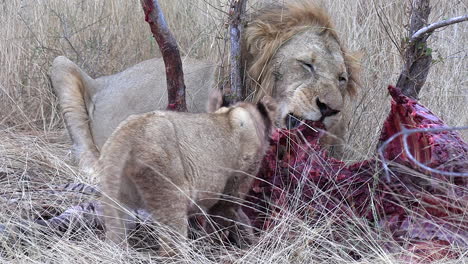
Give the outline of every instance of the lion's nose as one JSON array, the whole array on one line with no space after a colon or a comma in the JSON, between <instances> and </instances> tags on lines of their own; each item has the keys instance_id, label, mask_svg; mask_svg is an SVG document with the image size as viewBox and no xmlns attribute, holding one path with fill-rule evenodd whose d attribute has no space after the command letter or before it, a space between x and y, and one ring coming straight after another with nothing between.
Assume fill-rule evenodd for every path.
<instances>
[{"instance_id":1,"label":"lion's nose","mask_svg":"<svg viewBox=\"0 0 468 264\"><path fill-rule=\"evenodd\" d=\"M320 111L322 115L322 118L329 117L327 116L332 116L337 114L341 111L330 108L327 104L323 103L317 98L316 103L319 108Z\"/></svg>"}]
</instances>

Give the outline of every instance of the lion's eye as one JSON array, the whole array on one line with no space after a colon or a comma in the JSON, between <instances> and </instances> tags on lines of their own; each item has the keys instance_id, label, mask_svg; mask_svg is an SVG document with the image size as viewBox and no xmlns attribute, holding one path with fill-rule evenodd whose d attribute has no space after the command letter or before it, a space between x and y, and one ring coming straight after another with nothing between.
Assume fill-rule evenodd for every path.
<instances>
[{"instance_id":1,"label":"lion's eye","mask_svg":"<svg viewBox=\"0 0 468 264\"><path fill-rule=\"evenodd\" d=\"M303 61L300 61L301 64L303 68L304 68L310 72L313 72L314 71L314 67L311 63Z\"/></svg>"}]
</instances>

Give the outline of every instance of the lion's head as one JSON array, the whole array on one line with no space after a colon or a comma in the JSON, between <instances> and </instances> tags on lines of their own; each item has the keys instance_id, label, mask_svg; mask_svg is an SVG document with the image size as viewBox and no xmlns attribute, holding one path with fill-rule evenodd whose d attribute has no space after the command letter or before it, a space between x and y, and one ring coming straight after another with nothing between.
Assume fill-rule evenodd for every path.
<instances>
[{"instance_id":1,"label":"lion's head","mask_svg":"<svg viewBox=\"0 0 468 264\"><path fill-rule=\"evenodd\" d=\"M357 74L357 62L346 50L340 41L325 10L308 1L296 1L285 6L270 6L254 14L246 26L243 53L243 59L246 64L248 98L253 101L258 101L265 95L271 95L277 99L280 104L278 120L278 125L291 128L297 126L300 120L322 121L328 131L334 133L342 118L342 112L346 95L354 96L356 92Z\"/></svg>"}]
</instances>

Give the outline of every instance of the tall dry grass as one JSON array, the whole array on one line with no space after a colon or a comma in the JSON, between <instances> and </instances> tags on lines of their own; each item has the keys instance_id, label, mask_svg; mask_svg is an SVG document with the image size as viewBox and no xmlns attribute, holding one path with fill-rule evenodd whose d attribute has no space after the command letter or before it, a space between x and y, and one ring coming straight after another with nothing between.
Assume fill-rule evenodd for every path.
<instances>
[{"instance_id":1,"label":"tall dry grass","mask_svg":"<svg viewBox=\"0 0 468 264\"><path fill-rule=\"evenodd\" d=\"M11 0L0 2L0 197L0 261L7 263L88 263L92 262L113 263L146 263L156 260L154 255L112 247L91 234L86 239L77 241L72 237L45 236L26 220L34 219L37 208L51 207L59 211L79 202L95 198L79 195L51 195L43 191L68 182L84 182L97 185L97 179L79 173L70 160L69 143L47 73L53 58L59 55L65 55L94 77L118 72L138 62L159 55L158 50L145 22L138 1L109 0ZM401 59L397 47L405 34L405 26L408 22L407 8L408 0L375 1L361 0L352 1L334 0L321 2L330 12L341 35L349 48L363 53L362 68L362 87L350 121L349 143L354 159L372 156L382 122L389 108L386 86L395 83L401 68ZM393 241L377 229L372 229L358 217L350 219L341 226L333 225L334 217L332 212L312 226L295 217L286 217L276 229L263 235L261 241L248 251L226 248L199 249L186 243L180 247L187 249L179 262L220 263L404 263L399 254L410 253L401 248L401 252L389 253L383 245ZM468 125L468 24L452 25L435 33L429 41L433 51L434 63L420 100L452 126ZM161 0L168 22L178 41L183 55L216 61L224 30L226 0L190 0L183 1ZM468 6L464 1L434 0L431 21L468 13ZM357 261L350 256L349 251L365 252L365 257ZM287 236L292 230L303 235L299 236ZM18 231L15 227L22 225L29 231ZM466 257L466 251L454 248L461 253L461 258ZM342 238L339 243L334 239L337 235ZM17 239L4 235L13 233Z\"/></svg>"},{"instance_id":2,"label":"tall dry grass","mask_svg":"<svg viewBox=\"0 0 468 264\"><path fill-rule=\"evenodd\" d=\"M28 1L13 0L2 3L0 11L0 86L1 90L0 97L0 125L7 127L17 126L28 129L32 128L50 130L61 126L62 122L57 111L57 103L51 91L48 71L53 58L63 54L75 62L93 77L115 73L143 60L158 56L159 50L142 15L139 1L108 0L88 1L75 0L69 1L58 0ZM216 1L206 2L199 0L181 2L161 1L168 16L169 25L173 30L180 46L182 54L200 58L209 58L218 32L222 28L223 14L215 11L224 6Z\"/></svg>"}]
</instances>

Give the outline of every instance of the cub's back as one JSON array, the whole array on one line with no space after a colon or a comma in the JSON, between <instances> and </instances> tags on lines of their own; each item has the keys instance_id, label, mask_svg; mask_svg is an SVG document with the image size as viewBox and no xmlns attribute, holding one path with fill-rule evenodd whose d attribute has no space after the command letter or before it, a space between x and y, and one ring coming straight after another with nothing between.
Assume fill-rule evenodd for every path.
<instances>
[{"instance_id":1,"label":"cub's back","mask_svg":"<svg viewBox=\"0 0 468 264\"><path fill-rule=\"evenodd\" d=\"M139 115L133 115L122 122L106 142L102 150L102 155L111 152L133 151L137 157L150 162L157 158L169 160L180 154L188 159L190 163L195 163L201 166L217 164L235 167L234 161L238 158L239 149L243 144L258 145L257 137L254 123L248 111L242 108L230 108L213 113L202 113L196 114L165 111L155 111Z\"/></svg>"}]
</instances>

